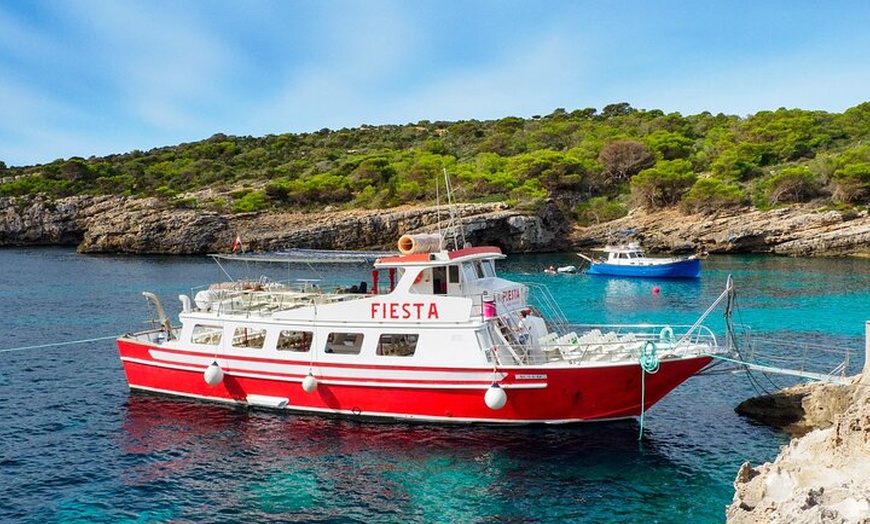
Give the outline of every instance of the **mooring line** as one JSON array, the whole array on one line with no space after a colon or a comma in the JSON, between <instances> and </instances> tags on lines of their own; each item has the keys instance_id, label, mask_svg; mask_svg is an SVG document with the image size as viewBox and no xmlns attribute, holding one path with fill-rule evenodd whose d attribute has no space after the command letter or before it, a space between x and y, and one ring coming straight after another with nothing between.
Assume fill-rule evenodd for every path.
<instances>
[{"instance_id":1,"label":"mooring line","mask_svg":"<svg viewBox=\"0 0 870 524\"><path fill-rule=\"evenodd\" d=\"M109 336L94 338L63 342L49 343L45 344L10 348L0 349L0 353L14 352L52 347L56 347L70 345L101 341L119 338L116 334L111 336Z\"/></svg>"}]
</instances>

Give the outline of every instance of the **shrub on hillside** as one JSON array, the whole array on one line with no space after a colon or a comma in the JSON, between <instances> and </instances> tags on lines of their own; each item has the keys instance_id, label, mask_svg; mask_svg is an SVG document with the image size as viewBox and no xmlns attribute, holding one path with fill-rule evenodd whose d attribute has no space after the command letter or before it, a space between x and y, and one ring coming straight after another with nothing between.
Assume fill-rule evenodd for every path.
<instances>
[{"instance_id":1,"label":"shrub on hillside","mask_svg":"<svg viewBox=\"0 0 870 524\"><path fill-rule=\"evenodd\" d=\"M679 159L670 161L660 161L653 167L642 171L631 179L631 196L638 205L653 208L664 207L678 203L686 190L694 184L696 176L692 169L691 161Z\"/></svg>"},{"instance_id":2,"label":"shrub on hillside","mask_svg":"<svg viewBox=\"0 0 870 524\"><path fill-rule=\"evenodd\" d=\"M709 177L697 180L684 197L681 203L683 210L690 212L711 212L717 209L738 206L745 202L746 196L738 185L727 183L715 177Z\"/></svg>"}]
</instances>

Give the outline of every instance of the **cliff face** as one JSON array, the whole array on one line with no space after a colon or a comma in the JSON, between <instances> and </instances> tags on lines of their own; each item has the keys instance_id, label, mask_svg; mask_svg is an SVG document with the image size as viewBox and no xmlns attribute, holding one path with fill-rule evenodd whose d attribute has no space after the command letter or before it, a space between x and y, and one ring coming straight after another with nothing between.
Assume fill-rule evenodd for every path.
<instances>
[{"instance_id":1,"label":"cliff face","mask_svg":"<svg viewBox=\"0 0 870 524\"><path fill-rule=\"evenodd\" d=\"M0 245L75 244L81 252L109 252L195 254L226 251L239 233L247 250L270 250L291 247L331 249L393 248L401 234L434 231L448 220L449 209L410 207L369 211L360 210L313 213L256 213L236 215L173 208L158 200L105 196L80 196L51 201L40 197L0 198ZM627 217L594 227L572 228L567 218L553 205L544 206L537 214L517 212L502 204L466 204L453 209L465 227L466 239L474 245L496 244L508 253L568 251L598 246L613 240L612 232L631 229L650 251L692 251L702 244L713 253L749 252L812 256L870 255L870 217L867 212L846 214L838 211L820 211L804 206L763 212L747 209L712 215L684 215L674 209L650 213L638 210Z\"/></svg>"},{"instance_id":2,"label":"cliff face","mask_svg":"<svg viewBox=\"0 0 870 524\"><path fill-rule=\"evenodd\" d=\"M752 524L771 523L794 524L810 523L853 524L870 524L870 379L869 375L862 383L858 378L853 385L841 386L818 383L796 387L778 394L780 398L793 397L788 406L800 405L804 415L795 420L799 432L812 431L791 441L774 461L754 468L748 462L742 465L735 481L735 496L726 513L728 524ZM774 407L771 414L779 417Z\"/></svg>"},{"instance_id":3,"label":"cliff face","mask_svg":"<svg viewBox=\"0 0 870 524\"><path fill-rule=\"evenodd\" d=\"M290 247L330 249L394 248L399 237L404 233L430 232L447 223L450 211L446 208L402 208L374 211L349 211L314 213L255 213L231 215L172 208L155 199L130 199L121 197L85 196L52 201L39 198L0 199L0 246L25 245L75 244L80 252L94 253L105 252L196 254L227 251L239 233L246 250L272 250ZM553 220L545 215L528 215L510 211L503 204L457 205L454 211L465 227L466 240L477 245L494 243L508 252L552 251L560 232L558 226L547 225Z\"/></svg>"},{"instance_id":4,"label":"cliff face","mask_svg":"<svg viewBox=\"0 0 870 524\"><path fill-rule=\"evenodd\" d=\"M765 211L747 208L707 215L685 215L676 210L667 210L651 213L640 210L620 219L601 225L577 229L572 237L579 247L592 247L605 241L609 233L632 229L648 249L664 251L692 251L702 244L710 253L750 252L797 256L817 256L870 255L870 215L865 211L857 213L818 209L812 206L804 205Z\"/></svg>"}]
</instances>

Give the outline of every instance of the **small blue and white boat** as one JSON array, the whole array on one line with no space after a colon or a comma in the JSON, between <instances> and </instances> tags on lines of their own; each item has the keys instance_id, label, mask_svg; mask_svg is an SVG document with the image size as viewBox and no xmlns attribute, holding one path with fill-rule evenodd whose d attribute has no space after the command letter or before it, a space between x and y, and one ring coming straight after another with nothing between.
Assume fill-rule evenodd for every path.
<instances>
[{"instance_id":1,"label":"small blue and white boat","mask_svg":"<svg viewBox=\"0 0 870 524\"><path fill-rule=\"evenodd\" d=\"M578 253L579 256L589 261L590 265L586 272L590 275L598 275L632 277L665 278L699 278L701 273L701 261L707 254L702 251L694 255L678 257L647 257L645 251L636 243L632 242L625 245L615 246L607 246L598 250L606 253L606 259L603 255L597 260Z\"/></svg>"}]
</instances>

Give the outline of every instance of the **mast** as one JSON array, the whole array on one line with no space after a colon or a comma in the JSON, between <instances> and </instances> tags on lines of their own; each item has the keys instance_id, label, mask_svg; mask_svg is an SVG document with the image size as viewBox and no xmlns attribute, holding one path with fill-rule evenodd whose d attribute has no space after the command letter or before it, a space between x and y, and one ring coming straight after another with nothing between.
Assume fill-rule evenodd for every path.
<instances>
[{"instance_id":1,"label":"mast","mask_svg":"<svg viewBox=\"0 0 870 524\"><path fill-rule=\"evenodd\" d=\"M449 214L448 230L452 236L454 249L459 249L465 247L467 243L464 234L464 228L460 227L456 211L454 192L449 177L448 170L445 168L443 169L447 202ZM461 243L459 242L461 238Z\"/></svg>"}]
</instances>

